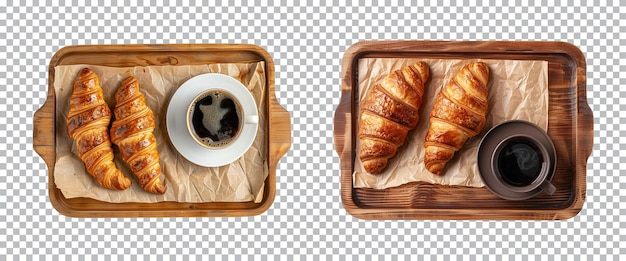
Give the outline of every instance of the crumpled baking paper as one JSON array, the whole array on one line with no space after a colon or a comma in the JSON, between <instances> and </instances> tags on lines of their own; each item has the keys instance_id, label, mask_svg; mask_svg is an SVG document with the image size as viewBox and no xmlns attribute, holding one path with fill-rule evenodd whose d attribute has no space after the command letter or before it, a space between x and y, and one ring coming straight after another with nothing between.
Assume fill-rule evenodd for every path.
<instances>
[{"instance_id":1,"label":"crumpled baking paper","mask_svg":"<svg viewBox=\"0 0 626 261\"><path fill-rule=\"evenodd\" d=\"M513 60L469 59L465 60L447 59L424 59L364 58L359 60L358 75L359 101L363 100L369 88L380 82L393 71L420 61L426 62L430 69L430 77L425 86L425 92L420 110L420 118L416 128L409 132L405 143L391 160L383 173L376 175L369 174L363 168L358 155L360 148L360 139L356 138L356 154L353 177L353 187L381 189L399 186L411 182L421 181L434 184L479 187L485 186L478 171L477 154L480 141L487 131L501 122L514 119L531 121L547 131L548 119L548 61ZM483 131L468 141L447 164L441 176L433 175L424 166L424 139L429 126L429 117L436 95L460 70L464 65L478 61L484 62L489 66L490 72L487 120Z\"/></svg>"},{"instance_id":2,"label":"crumpled baking paper","mask_svg":"<svg viewBox=\"0 0 626 261\"><path fill-rule=\"evenodd\" d=\"M222 73L233 77L243 83L253 95L259 110L259 118L264 120L266 112L266 81L264 61L252 63L230 63L201 65L114 67L87 65L64 65L55 67L54 85L56 96L56 150L57 155L54 173L54 182L66 198L85 197L107 202L121 203L126 202L137 202L148 203L166 201L197 203L204 202L261 202L263 193L264 182L268 175L266 130L268 123L261 119L254 144L241 158L226 166L211 168L195 165L179 154L169 140L165 118L169 101L174 92L188 79L203 73ZM73 84L77 80L80 70L86 67L92 69L98 76L104 92L104 98L112 110L115 105L114 95L122 80L130 75L138 79L141 90L144 94L148 106L153 110L157 124L154 133L156 137L162 171L161 178L167 187L166 194L156 195L143 191L137 179L120 156L116 146L114 148L116 165L126 176L132 179L133 184L129 189L122 191L113 191L100 187L92 176L88 174L83 163L77 155L75 142L66 134L66 118L69 111L69 99L73 91Z\"/></svg>"}]
</instances>

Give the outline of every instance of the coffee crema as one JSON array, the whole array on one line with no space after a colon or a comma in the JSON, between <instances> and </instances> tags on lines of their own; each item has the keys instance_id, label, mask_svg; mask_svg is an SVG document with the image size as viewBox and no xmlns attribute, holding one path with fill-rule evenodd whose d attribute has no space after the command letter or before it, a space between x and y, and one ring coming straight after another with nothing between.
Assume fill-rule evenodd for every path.
<instances>
[{"instance_id":1,"label":"coffee crema","mask_svg":"<svg viewBox=\"0 0 626 261\"><path fill-rule=\"evenodd\" d=\"M191 108L191 124L194 132L200 142L210 147L221 147L229 144L236 137L240 130L241 124L241 107L229 93L219 90L215 90L206 93L197 99Z\"/></svg>"},{"instance_id":2,"label":"coffee crema","mask_svg":"<svg viewBox=\"0 0 626 261\"><path fill-rule=\"evenodd\" d=\"M534 143L524 140L514 140L509 142L503 147L498 156L497 161L498 170L504 181L514 186L524 187L533 183L541 173L544 164L544 160L540 151Z\"/></svg>"}]
</instances>

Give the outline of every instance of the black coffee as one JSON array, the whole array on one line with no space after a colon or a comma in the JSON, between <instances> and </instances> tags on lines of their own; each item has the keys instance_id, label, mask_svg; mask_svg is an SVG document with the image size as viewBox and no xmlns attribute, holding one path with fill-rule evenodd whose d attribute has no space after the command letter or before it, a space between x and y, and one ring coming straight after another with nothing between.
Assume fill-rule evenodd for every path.
<instances>
[{"instance_id":1,"label":"black coffee","mask_svg":"<svg viewBox=\"0 0 626 261\"><path fill-rule=\"evenodd\" d=\"M192 109L192 117L191 121L194 130L199 139L208 146L215 147L223 146L232 141L239 131L240 125L240 108L229 94L222 91L214 91L207 94L196 102Z\"/></svg>"},{"instance_id":2,"label":"black coffee","mask_svg":"<svg viewBox=\"0 0 626 261\"><path fill-rule=\"evenodd\" d=\"M518 140L510 142L504 146L498 156L498 169L504 181L514 186L525 186L529 185L540 175L544 162L541 153L533 143L522 140Z\"/></svg>"}]
</instances>

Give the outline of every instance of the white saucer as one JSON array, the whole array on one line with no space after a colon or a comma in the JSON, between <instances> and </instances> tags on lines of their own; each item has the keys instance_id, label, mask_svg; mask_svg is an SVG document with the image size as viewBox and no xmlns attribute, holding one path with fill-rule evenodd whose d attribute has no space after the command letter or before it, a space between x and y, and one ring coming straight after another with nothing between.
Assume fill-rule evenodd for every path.
<instances>
[{"instance_id":1,"label":"white saucer","mask_svg":"<svg viewBox=\"0 0 626 261\"><path fill-rule=\"evenodd\" d=\"M168 134L172 143L178 152L188 160L198 165L208 167L217 167L229 164L238 159L248 150L254 141L259 124L244 124L241 132L237 140L223 148L219 149L209 149L197 143L190 134L187 127L187 111L191 103L195 97L207 89L218 88L227 90L239 99L244 115L258 115L258 111L256 107L256 103L252 95L243 84L231 77L223 74L213 73L209 73L196 76L190 79L181 85L171 98L167 109L166 122Z\"/></svg>"}]
</instances>

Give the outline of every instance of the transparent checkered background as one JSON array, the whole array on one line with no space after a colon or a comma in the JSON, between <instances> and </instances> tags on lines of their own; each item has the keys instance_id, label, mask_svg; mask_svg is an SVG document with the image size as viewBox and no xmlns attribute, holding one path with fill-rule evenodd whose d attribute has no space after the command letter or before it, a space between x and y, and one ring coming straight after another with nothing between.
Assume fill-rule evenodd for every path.
<instances>
[{"instance_id":1,"label":"transparent checkered background","mask_svg":"<svg viewBox=\"0 0 626 261\"><path fill-rule=\"evenodd\" d=\"M143 1L138 5L99 0L93 7L77 3L61 6L45 0L46 6L36 6L38 1L19 1L23 6L0 6L0 260L21 256L40 257L51 255L93 255L90 259L108 260L108 256L162 257L169 255L230 255L230 259L264 256L292 260L304 255L334 255L342 260L367 260L386 255L409 257L452 255L464 259L476 255L488 255L493 261L515 256L514 260L538 259L540 255L555 255L562 259L618 260L626 257L626 202L626 175L619 169L626 169L626 113L626 91L619 87L626 84L626 9L615 0L610 3L566 1L554 6L541 6L541 0L522 6L499 6L497 1L462 1L464 6L447 6L449 1L437 1L431 5L409 4L393 1L354 1L348 6L290 6L291 1L271 2L259 1L206 4L173 1L175 6L161 7L171 1ZM333 114L339 98L342 53L352 44L366 39L467 40L561 40L575 44L586 54L588 96L594 115L595 145L587 170L587 198L583 211L569 221L364 221L353 218L343 209L340 198L339 161L333 149ZM276 200L270 210L260 216L240 218L83 219L61 216L48 200L46 166L32 149L32 114L46 99L48 63L56 51L69 44L252 43L264 47L275 59L277 96L293 117L293 147L278 165Z\"/></svg>"}]
</instances>

